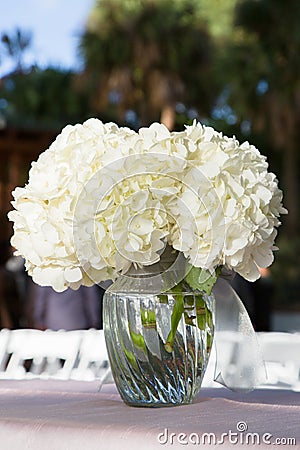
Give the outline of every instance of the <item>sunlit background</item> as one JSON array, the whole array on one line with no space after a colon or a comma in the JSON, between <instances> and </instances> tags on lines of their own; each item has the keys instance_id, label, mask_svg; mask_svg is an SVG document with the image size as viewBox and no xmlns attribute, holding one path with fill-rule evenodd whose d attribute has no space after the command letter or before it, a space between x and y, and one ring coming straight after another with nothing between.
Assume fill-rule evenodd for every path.
<instances>
[{"instance_id":1,"label":"sunlit background","mask_svg":"<svg viewBox=\"0 0 300 450\"><path fill-rule=\"evenodd\" d=\"M25 1L14 0L7 2L3 2L1 9L0 20L0 24L1 34L13 34L18 27L26 34L29 34L31 38L30 42L22 55L22 59L24 67L28 68L34 65L43 68L51 66L63 69L79 69L79 61L77 51L77 47L80 36L84 30L88 16L95 2L94 0L45 0L42 2L38 0L27 0ZM16 69L16 61L14 57L9 57L2 47L1 57L0 76L4 76Z\"/></svg>"}]
</instances>

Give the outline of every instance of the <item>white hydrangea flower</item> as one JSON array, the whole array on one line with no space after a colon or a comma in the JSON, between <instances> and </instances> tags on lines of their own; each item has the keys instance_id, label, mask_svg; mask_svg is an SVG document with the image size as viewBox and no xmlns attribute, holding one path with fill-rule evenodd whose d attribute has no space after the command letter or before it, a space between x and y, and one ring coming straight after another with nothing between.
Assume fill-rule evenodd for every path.
<instances>
[{"instance_id":1,"label":"white hydrangea flower","mask_svg":"<svg viewBox=\"0 0 300 450\"><path fill-rule=\"evenodd\" d=\"M32 165L27 186L14 190L13 210L8 215L14 223L13 245L16 249L16 254L24 257L27 271L39 285L51 285L58 292L70 287L76 289L81 285L89 285L113 278L127 271L132 263L138 266L150 265L158 261L166 241L184 255L192 265L214 271L217 266L224 265L252 281L259 277L258 267L267 267L272 263L276 228L280 225L279 216L286 212L282 205L282 196L275 175L269 172L266 160L255 147L246 142L240 145L236 139L227 137L211 128L195 123L181 132L170 132L164 125L156 124L140 129L138 133L111 123L103 124L99 119L90 119L84 123L65 127L50 147Z\"/></svg>"}]
</instances>

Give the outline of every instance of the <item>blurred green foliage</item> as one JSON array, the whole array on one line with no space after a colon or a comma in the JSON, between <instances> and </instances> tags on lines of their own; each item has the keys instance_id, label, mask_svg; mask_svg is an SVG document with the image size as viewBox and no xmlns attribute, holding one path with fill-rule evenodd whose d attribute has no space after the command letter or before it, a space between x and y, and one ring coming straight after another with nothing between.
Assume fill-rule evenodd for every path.
<instances>
[{"instance_id":1,"label":"blurred green foliage","mask_svg":"<svg viewBox=\"0 0 300 450\"><path fill-rule=\"evenodd\" d=\"M88 117L90 110L87 95L81 91L76 91L75 78L75 74L70 71L49 68L42 70L36 67L25 73L16 72L4 79L0 85L0 99L2 99L2 113L5 117L7 124L15 127L22 128L57 130L66 124L76 122ZM0 104L0 114L1 112L1 102Z\"/></svg>"}]
</instances>

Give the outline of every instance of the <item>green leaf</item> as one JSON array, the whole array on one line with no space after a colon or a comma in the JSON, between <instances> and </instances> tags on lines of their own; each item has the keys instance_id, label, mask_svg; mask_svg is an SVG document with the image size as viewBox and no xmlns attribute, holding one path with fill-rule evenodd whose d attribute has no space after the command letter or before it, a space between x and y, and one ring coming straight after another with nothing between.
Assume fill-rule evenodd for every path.
<instances>
[{"instance_id":1,"label":"green leaf","mask_svg":"<svg viewBox=\"0 0 300 450\"><path fill-rule=\"evenodd\" d=\"M147 351L147 350L144 338L141 333L135 333L131 328L129 324L129 330L132 341L134 345L137 349L142 350L145 354Z\"/></svg>"},{"instance_id":2,"label":"green leaf","mask_svg":"<svg viewBox=\"0 0 300 450\"><path fill-rule=\"evenodd\" d=\"M131 365L133 367L137 370L138 369L138 365L136 359L134 355L131 351L127 350L123 345L123 350L128 361Z\"/></svg>"},{"instance_id":3,"label":"green leaf","mask_svg":"<svg viewBox=\"0 0 300 450\"><path fill-rule=\"evenodd\" d=\"M189 284L189 286L193 289L206 292L209 296L210 295L213 287L221 271L221 267L219 267L215 270L215 274L212 275L208 270L197 268L189 264L188 265L188 272L184 280Z\"/></svg>"}]
</instances>

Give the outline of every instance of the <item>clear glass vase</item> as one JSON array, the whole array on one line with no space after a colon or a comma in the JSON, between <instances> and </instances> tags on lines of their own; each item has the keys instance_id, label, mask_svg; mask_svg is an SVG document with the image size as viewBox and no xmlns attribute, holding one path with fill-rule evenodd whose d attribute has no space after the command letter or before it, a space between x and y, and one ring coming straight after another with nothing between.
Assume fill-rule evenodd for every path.
<instances>
[{"instance_id":1,"label":"clear glass vase","mask_svg":"<svg viewBox=\"0 0 300 450\"><path fill-rule=\"evenodd\" d=\"M147 406L151 407L172 406L191 403L199 391L208 362L214 333L214 297L198 291L194 291L183 281L169 291L161 294L153 292L153 279L146 270L142 273L132 270L130 276L121 277L105 292L103 305L105 338L113 376L119 392L125 403L132 406Z\"/></svg>"}]
</instances>

